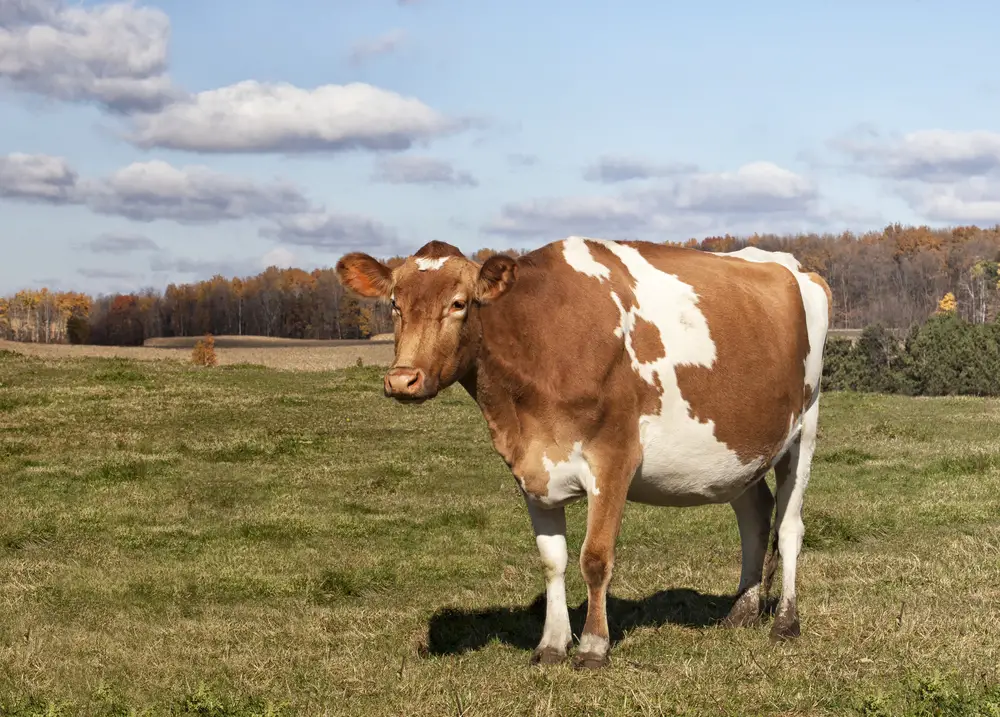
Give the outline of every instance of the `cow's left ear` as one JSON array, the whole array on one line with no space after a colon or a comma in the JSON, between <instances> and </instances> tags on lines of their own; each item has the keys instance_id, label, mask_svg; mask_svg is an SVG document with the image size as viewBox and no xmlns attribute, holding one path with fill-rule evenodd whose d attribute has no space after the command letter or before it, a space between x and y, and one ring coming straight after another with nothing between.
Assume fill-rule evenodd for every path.
<instances>
[{"instance_id":1,"label":"cow's left ear","mask_svg":"<svg viewBox=\"0 0 1000 717\"><path fill-rule=\"evenodd\" d=\"M480 270L477 285L477 300L481 303L488 303L495 300L504 294L513 284L516 279L517 271L517 265L514 259L505 255L493 255L485 261Z\"/></svg>"}]
</instances>

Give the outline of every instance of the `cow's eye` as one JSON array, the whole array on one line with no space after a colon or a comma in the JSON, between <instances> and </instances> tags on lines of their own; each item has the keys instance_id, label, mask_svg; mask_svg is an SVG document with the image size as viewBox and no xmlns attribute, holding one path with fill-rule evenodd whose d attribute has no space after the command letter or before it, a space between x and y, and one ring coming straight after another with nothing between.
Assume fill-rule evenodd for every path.
<instances>
[{"instance_id":1,"label":"cow's eye","mask_svg":"<svg viewBox=\"0 0 1000 717\"><path fill-rule=\"evenodd\" d=\"M400 311L399 307L394 298L391 301L391 307L392 311L398 314Z\"/></svg>"},{"instance_id":2,"label":"cow's eye","mask_svg":"<svg viewBox=\"0 0 1000 717\"><path fill-rule=\"evenodd\" d=\"M461 300L455 300L452 305L452 310L456 312L463 311L466 307L466 302Z\"/></svg>"}]
</instances>

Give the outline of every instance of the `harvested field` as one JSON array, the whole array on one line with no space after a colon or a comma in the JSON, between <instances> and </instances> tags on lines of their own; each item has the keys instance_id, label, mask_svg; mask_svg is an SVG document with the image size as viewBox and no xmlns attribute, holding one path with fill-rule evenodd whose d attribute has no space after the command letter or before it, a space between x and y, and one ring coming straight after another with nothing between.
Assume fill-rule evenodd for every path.
<instances>
[{"instance_id":1,"label":"harvested field","mask_svg":"<svg viewBox=\"0 0 1000 717\"><path fill-rule=\"evenodd\" d=\"M268 342L266 337L245 337L259 340L222 346L216 338L216 352L220 365L249 364L284 370L313 371L325 371L356 365L359 357L364 365L388 365L393 359L394 351L392 342L350 341L327 341L288 343L295 340L281 339ZM170 348L149 346L129 347L52 344L36 344L0 341L0 351L7 350L26 355L55 360L73 358L120 358L147 361L189 362L191 349L197 339L191 339L190 345Z\"/></svg>"},{"instance_id":2,"label":"harvested field","mask_svg":"<svg viewBox=\"0 0 1000 717\"><path fill-rule=\"evenodd\" d=\"M337 348L379 345L392 342L392 335L388 335L388 340L343 340L297 339L261 336L218 335L213 337L216 349L223 348ZM143 347L173 349L192 349L202 336L192 337L162 337L147 339Z\"/></svg>"}]
</instances>

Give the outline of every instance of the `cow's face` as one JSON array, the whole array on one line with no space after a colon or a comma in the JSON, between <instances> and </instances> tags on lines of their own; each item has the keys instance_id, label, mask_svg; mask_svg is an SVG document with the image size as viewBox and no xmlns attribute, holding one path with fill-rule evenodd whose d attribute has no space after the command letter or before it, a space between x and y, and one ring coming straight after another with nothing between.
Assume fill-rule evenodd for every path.
<instances>
[{"instance_id":1,"label":"cow's face","mask_svg":"<svg viewBox=\"0 0 1000 717\"><path fill-rule=\"evenodd\" d=\"M401 401L420 402L434 397L444 388L462 378L472 367L479 349L481 331L478 313L482 304L495 300L509 288L516 274L516 264L510 257L500 255L491 257L482 266L468 259L454 246L432 241L393 270L366 254L354 253L343 256L335 269L343 284L361 296L391 301L395 338L395 360L384 379L385 395Z\"/></svg>"}]
</instances>

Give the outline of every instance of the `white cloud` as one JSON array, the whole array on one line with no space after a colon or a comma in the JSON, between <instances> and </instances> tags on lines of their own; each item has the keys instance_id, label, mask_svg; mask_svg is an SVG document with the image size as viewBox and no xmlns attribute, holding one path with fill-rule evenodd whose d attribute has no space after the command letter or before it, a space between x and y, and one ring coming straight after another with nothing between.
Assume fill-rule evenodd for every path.
<instances>
[{"instance_id":1,"label":"white cloud","mask_svg":"<svg viewBox=\"0 0 1000 717\"><path fill-rule=\"evenodd\" d=\"M583 177L588 181L604 183L612 183L623 182L636 179L645 179L690 174L698 171L698 167L692 164L684 163L655 163L640 159L630 157L614 156L604 156L584 170Z\"/></svg>"},{"instance_id":2,"label":"white cloud","mask_svg":"<svg viewBox=\"0 0 1000 717\"><path fill-rule=\"evenodd\" d=\"M507 205L498 217L483 228L487 233L515 237L556 237L574 233L621 238L643 235L659 236L662 241L664 234L686 236L696 232L730 227L734 230L752 231L781 226L802 227L831 221L834 216L818 206L818 191L810 180L768 162L756 162L744 166L733 172L705 173L676 177L663 184L624 191L614 196L591 196L543 199Z\"/></svg>"},{"instance_id":3,"label":"white cloud","mask_svg":"<svg viewBox=\"0 0 1000 717\"><path fill-rule=\"evenodd\" d=\"M56 203L69 203L77 200L77 174L69 166L65 159L46 155L32 155L21 153L16 153L0 157L0 197L34 201L42 201Z\"/></svg>"},{"instance_id":4,"label":"white cloud","mask_svg":"<svg viewBox=\"0 0 1000 717\"><path fill-rule=\"evenodd\" d=\"M357 215L322 211L315 211L306 213L277 218L275 226L262 229L262 236L272 238L287 244L306 246L327 250L343 250L349 247L365 250L397 246L398 238L395 231L374 219Z\"/></svg>"},{"instance_id":5,"label":"white cloud","mask_svg":"<svg viewBox=\"0 0 1000 717\"><path fill-rule=\"evenodd\" d=\"M136 116L131 141L144 148L157 147L205 152L283 152L332 151L358 149L381 150L405 150L417 142L458 131L464 124L446 118L420 101L366 84L326 85L309 90L284 83L270 84L253 81L246 81L231 86L199 93L184 101L177 102L156 113Z\"/></svg>"},{"instance_id":6,"label":"white cloud","mask_svg":"<svg viewBox=\"0 0 1000 717\"><path fill-rule=\"evenodd\" d=\"M475 187L479 183L470 173L456 170L450 163L429 157L413 156L394 156L380 159L372 178L376 181L398 184L430 184Z\"/></svg>"},{"instance_id":7,"label":"white cloud","mask_svg":"<svg viewBox=\"0 0 1000 717\"><path fill-rule=\"evenodd\" d=\"M220 173L203 166L175 167L163 161L155 160L130 165L116 172L106 179L85 184L86 202L95 212L122 216L139 221L168 219L183 223L205 223L254 217L268 217L307 210L311 205L298 188L286 183L259 184L251 180Z\"/></svg>"},{"instance_id":8,"label":"white cloud","mask_svg":"<svg viewBox=\"0 0 1000 717\"><path fill-rule=\"evenodd\" d=\"M885 190L907 202L913 211L926 220L934 222L988 224L1000 223L1000 145L1000 133L982 130L970 131L954 131L938 129L919 130L899 135L884 135L872 126L862 125L834 139L829 143L832 148L847 158L847 169L883 180Z\"/></svg>"},{"instance_id":9,"label":"white cloud","mask_svg":"<svg viewBox=\"0 0 1000 717\"><path fill-rule=\"evenodd\" d=\"M392 53L401 47L407 39L407 33L400 29L393 29L379 36L359 41L350 49L349 58L353 64L359 64L379 56Z\"/></svg>"},{"instance_id":10,"label":"white cloud","mask_svg":"<svg viewBox=\"0 0 1000 717\"><path fill-rule=\"evenodd\" d=\"M293 267L297 260L296 255L286 248L278 246L272 249L265 254L261 259L262 268L273 266L280 268L286 268Z\"/></svg>"},{"instance_id":11,"label":"white cloud","mask_svg":"<svg viewBox=\"0 0 1000 717\"><path fill-rule=\"evenodd\" d=\"M155 242L145 236L133 234L104 234L83 245L84 248L95 254L104 254L123 255L137 252L158 251L159 247Z\"/></svg>"},{"instance_id":12,"label":"white cloud","mask_svg":"<svg viewBox=\"0 0 1000 717\"><path fill-rule=\"evenodd\" d=\"M138 277L135 273L126 271L105 269L103 268L84 268L78 269L78 274L86 278L95 279L133 280Z\"/></svg>"},{"instance_id":13,"label":"white cloud","mask_svg":"<svg viewBox=\"0 0 1000 717\"><path fill-rule=\"evenodd\" d=\"M987 131L954 131L935 129L915 131L898 136L884 136L872 127L863 125L833 140L831 146L849 157L855 170L886 178L932 182L947 182L1000 171L1000 133Z\"/></svg>"},{"instance_id":14,"label":"white cloud","mask_svg":"<svg viewBox=\"0 0 1000 717\"><path fill-rule=\"evenodd\" d=\"M19 90L67 101L93 102L113 112L157 109L180 95L167 76L170 23L166 14L155 8L137 7L130 3L110 3L84 7L51 0L3 0L0 4L0 78Z\"/></svg>"},{"instance_id":15,"label":"white cloud","mask_svg":"<svg viewBox=\"0 0 1000 717\"><path fill-rule=\"evenodd\" d=\"M131 164L106 178L80 179L62 158L31 155L0 156L0 197L18 200L84 205L97 213L124 217L137 221L169 220L182 224L203 224L242 219L265 219L272 223L261 228L260 234L287 244L341 250L348 247L391 246L396 242L396 232L374 219L354 214L335 213L309 201L298 187L285 182L262 183L217 172L201 165L176 167L159 160ZM116 252L156 246L141 237L104 237L91 243L91 250ZM169 261L161 256L159 262Z\"/></svg>"}]
</instances>

